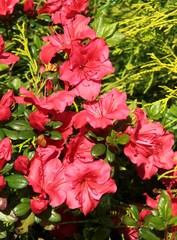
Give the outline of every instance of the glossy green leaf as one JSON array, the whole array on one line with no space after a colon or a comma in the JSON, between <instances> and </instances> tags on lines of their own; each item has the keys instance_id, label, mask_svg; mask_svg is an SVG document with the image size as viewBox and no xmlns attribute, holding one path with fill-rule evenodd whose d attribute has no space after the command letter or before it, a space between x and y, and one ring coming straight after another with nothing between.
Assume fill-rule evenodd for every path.
<instances>
[{"instance_id":1,"label":"glossy green leaf","mask_svg":"<svg viewBox=\"0 0 177 240\"><path fill-rule=\"evenodd\" d=\"M20 201L22 203L26 203L27 204L28 203L29 205L30 201L30 198L21 198Z\"/></svg>"},{"instance_id":2,"label":"glossy green leaf","mask_svg":"<svg viewBox=\"0 0 177 240\"><path fill-rule=\"evenodd\" d=\"M162 191L158 204L158 209L160 217L163 217L161 218L165 221L168 221L171 217L172 216L171 201L170 197L166 191Z\"/></svg>"},{"instance_id":3,"label":"glossy green leaf","mask_svg":"<svg viewBox=\"0 0 177 240\"><path fill-rule=\"evenodd\" d=\"M122 134L118 136L116 140L116 143L119 144L124 145L128 143L130 138L128 134Z\"/></svg>"},{"instance_id":4,"label":"glossy green leaf","mask_svg":"<svg viewBox=\"0 0 177 240\"><path fill-rule=\"evenodd\" d=\"M136 222L133 218L132 218L126 215L124 215L124 217L123 215L121 219L123 223L129 227L133 227L137 228L138 226L137 220Z\"/></svg>"},{"instance_id":5,"label":"glossy green leaf","mask_svg":"<svg viewBox=\"0 0 177 240\"><path fill-rule=\"evenodd\" d=\"M10 122L5 125L7 126L14 130L18 131L22 131L33 130L33 129L29 124L29 122L22 120L14 120Z\"/></svg>"},{"instance_id":6,"label":"glossy green leaf","mask_svg":"<svg viewBox=\"0 0 177 240\"><path fill-rule=\"evenodd\" d=\"M53 210L51 212L51 217L50 215L49 221L54 222L60 222L61 220L61 215L57 213Z\"/></svg>"},{"instance_id":7,"label":"glossy green leaf","mask_svg":"<svg viewBox=\"0 0 177 240\"><path fill-rule=\"evenodd\" d=\"M21 78L15 77L12 81L11 83L14 89L17 90L21 87L22 83L20 79Z\"/></svg>"},{"instance_id":8,"label":"glossy green leaf","mask_svg":"<svg viewBox=\"0 0 177 240\"><path fill-rule=\"evenodd\" d=\"M5 181L7 181L9 187L15 189L21 189L25 188L28 184L28 182L26 178L22 175L18 174L14 174L14 175L7 176L5 177Z\"/></svg>"},{"instance_id":9,"label":"glossy green leaf","mask_svg":"<svg viewBox=\"0 0 177 240\"><path fill-rule=\"evenodd\" d=\"M62 138L62 134L60 132L56 131L51 131L50 134L50 138L53 140L61 140Z\"/></svg>"},{"instance_id":10,"label":"glossy green leaf","mask_svg":"<svg viewBox=\"0 0 177 240\"><path fill-rule=\"evenodd\" d=\"M3 129L3 130L6 136L10 138L12 140L18 140L19 136L17 131L11 130L4 128Z\"/></svg>"},{"instance_id":11,"label":"glossy green leaf","mask_svg":"<svg viewBox=\"0 0 177 240\"><path fill-rule=\"evenodd\" d=\"M121 33L120 34L117 30L114 34L107 39L106 40L106 41L110 48L111 47L119 45L124 39L125 37L125 35Z\"/></svg>"},{"instance_id":12,"label":"glossy green leaf","mask_svg":"<svg viewBox=\"0 0 177 240\"><path fill-rule=\"evenodd\" d=\"M3 175L10 171L13 167L15 165L12 163L6 163L2 170L1 169L0 174L4 174Z\"/></svg>"},{"instance_id":13,"label":"glossy green leaf","mask_svg":"<svg viewBox=\"0 0 177 240\"><path fill-rule=\"evenodd\" d=\"M103 144L101 143L97 143L99 144L94 145L91 150L91 153L93 157L99 157L103 155L106 151L106 146Z\"/></svg>"},{"instance_id":14,"label":"glossy green leaf","mask_svg":"<svg viewBox=\"0 0 177 240\"><path fill-rule=\"evenodd\" d=\"M19 134L19 139L22 140L28 139L34 137L36 135L34 131L28 130L24 131L20 131Z\"/></svg>"},{"instance_id":15,"label":"glossy green leaf","mask_svg":"<svg viewBox=\"0 0 177 240\"><path fill-rule=\"evenodd\" d=\"M161 238L160 238L154 234L151 230L145 227L141 227L139 230L139 234L142 239L147 240L161 240Z\"/></svg>"},{"instance_id":16,"label":"glossy green leaf","mask_svg":"<svg viewBox=\"0 0 177 240\"><path fill-rule=\"evenodd\" d=\"M18 217L23 216L28 212L29 212L30 208L30 204L28 203L21 203L17 205L13 210L16 216Z\"/></svg>"},{"instance_id":17,"label":"glossy green leaf","mask_svg":"<svg viewBox=\"0 0 177 240\"><path fill-rule=\"evenodd\" d=\"M110 147L107 147L106 154L106 160L111 163L112 162L115 160L115 153L112 151L111 151Z\"/></svg>"},{"instance_id":18,"label":"glossy green leaf","mask_svg":"<svg viewBox=\"0 0 177 240\"><path fill-rule=\"evenodd\" d=\"M145 220L146 226L147 226L151 229L155 229L161 231L163 231L166 227L165 222L164 224L164 220L163 222L162 219L158 216L147 215L145 216Z\"/></svg>"},{"instance_id":19,"label":"glossy green leaf","mask_svg":"<svg viewBox=\"0 0 177 240\"><path fill-rule=\"evenodd\" d=\"M5 134L2 128L0 128L0 142L5 136Z\"/></svg>"},{"instance_id":20,"label":"glossy green leaf","mask_svg":"<svg viewBox=\"0 0 177 240\"><path fill-rule=\"evenodd\" d=\"M58 121L51 121L49 122L44 126L48 127L52 127L54 129L61 127L63 124L62 122Z\"/></svg>"},{"instance_id":21,"label":"glossy green leaf","mask_svg":"<svg viewBox=\"0 0 177 240\"><path fill-rule=\"evenodd\" d=\"M131 205L130 208L132 212L134 218L137 222L139 219L139 211L137 206L135 205Z\"/></svg>"}]
</instances>

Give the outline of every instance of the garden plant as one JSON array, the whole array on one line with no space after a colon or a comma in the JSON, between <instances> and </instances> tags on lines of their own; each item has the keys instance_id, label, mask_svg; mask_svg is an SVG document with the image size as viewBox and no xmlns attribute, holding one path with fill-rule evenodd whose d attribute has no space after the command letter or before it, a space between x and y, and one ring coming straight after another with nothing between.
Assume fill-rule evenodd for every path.
<instances>
[{"instance_id":1,"label":"garden plant","mask_svg":"<svg viewBox=\"0 0 177 240\"><path fill-rule=\"evenodd\" d=\"M173 0L63 0L0 0L0 239L34 240L38 239L51 240L164 240L177 240L177 100L177 90L176 86L177 74L177 2Z\"/></svg>"}]
</instances>

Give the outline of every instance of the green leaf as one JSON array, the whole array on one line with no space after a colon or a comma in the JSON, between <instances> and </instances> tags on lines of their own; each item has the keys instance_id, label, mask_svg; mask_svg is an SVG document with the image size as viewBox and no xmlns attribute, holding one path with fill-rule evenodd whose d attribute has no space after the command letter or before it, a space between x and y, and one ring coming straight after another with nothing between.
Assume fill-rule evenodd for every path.
<instances>
[{"instance_id":1,"label":"green leaf","mask_svg":"<svg viewBox=\"0 0 177 240\"><path fill-rule=\"evenodd\" d=\"M133 218L132 218L126 215L124 215L124 217L123 215L121 219L123 223L129 227L133 227L137 228L138 226L137 220L136 222Z\"/></svg>"},{"instance_id":2,"label":"green leaf","mask_svg":"<svg viewBox=\"0 0 177 240\"><path fill-rule=\"evenodd\" d=\"M9 66L6 64L0 64L0 72L6 70Z\"/></svg>"},{"instance_id":3,"label":"green leaf","mask_svg":"<svg viewBox=\"0 0 177 240\"><path fill-rule=\"evenodd\" d=\"M6 163L4 167L0 172L0 174L4 175L5 174L11 170L13 168L14 164L12 163Z\"/></svg>"},{"instance_id":4,"label":"green leaf","mask_svg":"<svg viewBox=\"0 0 177 240\"><path fill-rule=\"evenodd\" d=\"M24 131L20 131L19 134L19 139L22 140L28 139L34 137L36 135L34 131L28 130Z\"/></svg>"},{"instance_id":5,"label":"green leaf","mask_svg":"<svg viewBox=\"0 0 177 240\"><path fill-rule=\"evenodd\" d=\"M61 127L63 124L62 122L58 121L51 121L49 122L44 126L48 127L52 127L54 129Z\"/></svg>"},{"instance_id":6,"label":"green leaf","mask_svg":"<svg viewBox=\"0 0 177 240\"><path fill-rule=\"evenodd\" d=\"M111 229L107 228L98 228L91 238L91 240L104 240L105 239L110 235Z\"/></svg>"},{"instance_id":7,"label":"green leaf","mask_svg":"<svg viewBox=\"0 0 177 240\"><path fill-rule=\"evenodd\" d=\"M149 231L149 229L145 227L141 227L139 230L139 234L142 239L147 240L162 240L160 238L156 236L153 232L152 233L150 229Z\"/></svg>"},{"instance_id":8,"label":"green leaf","mask_svg":"<svg viewBox=\"0 0 177 240\"><path fill-rule=\"evenodd\" d=\"M3 239L7 237L7 231L2 231L4 232L0 232L0 239Z\"/></svg>"},{"instance_id":9,"label":"green leaf","mask_svg":"<svg viewBox=\"0 0 177 240\"><path fill-rule=\"evenodd\" d=\"M0 142L5 136L5 134L2 128L0 128Z\"/></svg>"},{"instance_id":10,"label":"green leaf","mask_svg":"<svg viewBox=\"0 0 177 240\"><path fill-rule=\"evenodd\" d=\"M177 225L177 216L175 216L171 218L168 223L170 225L175 225L173 226Z\"/></svg>"},{"instance_id":11,"label":"green leaf","mask_svg":"<svg viewBox=\"0 0 177 240\"><path fill-rule=\"evenodd\" d=\"M14 130L18 131L22 131L33 130L33 129L29 124L29 123L23 120L14 120L10 122L5 125L7 126Z\"/></svg>"},{"instance_id":12,"label":"green leaf","mask_svg":"<svg viewBox=\"0 0 177 240\"><path fill-rule=\"evenodd\" d=\"M106 146L103 144L101 143L97 143L99 144L94 145L91 150L91 153L93 157L99 157L103 155L106 151Z\"/></svg>"},{"instance_id":13,"label":"green leaf","mask_svg":"<svg viewBox=\"0 0 177 240\"><path fill-rule=\"evenodd\" d=\"M16 79L15 77L11 83L14 89L17 90L21 87L22 83L20 79L21 78L16 77Z\"/></svg>"},{"instance_id":14,"label":"green leaf","mask_svg":"<svg viewBox=\"0 0 177 240\"><path fill-rule=\"evenodd\" d=\"M114 34L107 39L106 40L106 41L110 48L111 47L118 46L124 39L125 38L124 34L120 33L119 33L117 30Z\"/></svg>"},{"instance_id":15,"label":"green leaf","mask_svg":"<svg viewBox=\"0 0 177 240\"><path fill-rule=\"evenodd\" d=\"M101 15L96 16L93 22L92 23L92 27L96 32L97 37L99 37L105 39L111 35L113 34L116 29L117 25L117 23L110 23L105 20L105 15L103 14L99 14Z\"/></svg>"},{"instance_id":16,"label":"green leaf","mask_svg":"<svg viewBox=\"0 0 177 240\"><path fill-rule=\"evenodd\" d=\"M6 136L10 138L12 140L18 140L19 136L17 131L11 130L4 128L3 129L3 130Z\"/></svg>"},{"instance_id":17,"label":"green leaf","mask_svg":"<svg viewBox=\"0 0 177 240\"><path fill-rule=\"evenodd\" d=\"M61 215L57 213L53 210L51 212L51 217L50 215L49 221L54 222L60 222L61 220Z\"/></svg>"},{"instance_id":18,"label":"green leaf","mask_svg":"<svg viewBox=\"0 0 177 240\"><path fill-rule=\"evenodd\" d=\"M8 176L5 177L5 181L7 181L9 187L15 189L21 189L25 188L28 184L28 183L27 179L23 176L19 174L16 174Z\"/></svg>"},{"instance_id":19,"label":"green leaf","mask_svg":"<svg viewBox=\"0 0 177 240\"><path fill-rule=\"evenodd\" d=\"M29 204L30 202L30 198L21 198L20 201L22 203L24 203Z\"/></svg>"},{"instance_id":20,"label":"green leaf","mask_svg":"<svg viewBox=\"0 0 177 240\"><path fill-rule=\"evenodd\" d=\"M23 234L29 231L28 230L28 229L31 224L32 226L35 220L34 214L32 212L26 219L22 220L21 221L22 225L16 229L16 232L18 232L18 234Z\"/></svg>"},{"instance_id":21,"label":"green leaf","mask_svg":"<svg viewBox=\"0 0 177 240\"><path fill-rule=\"evenodd\" d=\"M62 134L60 132L56 131L51 131L50 134L50 139L55 140L62 140Z\"/></svg>"},{"instance_id":22,"label":"green leaf","mask_svg":"<svg viewBox=\"0 0 177 240\"><path fill-rule=\"evenodd\" d=\"M162 191L159 202L158 203L158 209L160 217L162 217L162 218L165 222L169 220L171 218L172 212L171 205L171 201L170 197L166 191Z\"/></svg>"},{"instance_id":23,"label":"green leaf","mask_svg":"<svg viewBox=\"0 0 177 240\"><path fill-rule=\"evenodd\" d=\"M139 219L139 214L138 207L135 205L131 205L130 208L132 212L134 218L137 222Z\"/></svg>"},{"instance_id":24,"label":"green leaf","mask_svg":"<svg viewBox=\"0 0 177 240\"><path fill-rule=\"evenodd\" d=\"M157 230L162 231L167 228L166 227L166 226L165 224L159 216L146 215L145 218L145 222L148 227L152 229L156 228L155 229Z\"/></svg>"},{"instance_id":25,"label":"green leaf","mask_svg":"<svg viewBox=\"0 0 177 240\"><path fill-rule=\"evenodd\" d=\"M11 211L9 215L3 214L5 213L0 212L0 221L8 223L12 223L17 221L17 219L13 211Z\"/></svg>"},{"instance_id":26,"label":"green leaf","mask_svg":"<svg viewBox=\"0 0 177 240\"><path fill-rule=\"evenodd\" d=\"M16 216L19 217L25 215L30 209L30 204L28 203L21 203L17 205L13 210Z\"/></svg>"},{"instance_id":27,"label":"green leaf","mask_svg":"<svg viewBox=\"0 0 177 240\"><path fill-rule=\"evenodd\" d=\"M111 151L110 147L107 147L106 153L106 157L107 161L111 163L112 162L115 160L115 153L112 151Z\"/></svg>"},{"instance_id":28,"label":"green leaf","mask_svg":"<svg viewBox=\"0 0 177 240\"><path fill-rule=\"evenodd\" d=\"M124 145L128 143L130 139L130 136L127 134L122 134L118 136L117 135L116 143L119 144Z\"/></svg>"}]
</instances>

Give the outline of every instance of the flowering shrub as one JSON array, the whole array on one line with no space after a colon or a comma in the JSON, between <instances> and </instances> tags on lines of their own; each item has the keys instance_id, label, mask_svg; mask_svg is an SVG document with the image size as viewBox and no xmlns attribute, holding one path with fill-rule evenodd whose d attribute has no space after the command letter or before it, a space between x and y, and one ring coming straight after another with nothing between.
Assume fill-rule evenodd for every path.
<instances>
[{"instance_id":1,"label":"flowering shrub","mask_svg":"<svg viewBox=\"0 0 177 240\"><path fill-rule=\"evenodd\" d=\"M0 109L0 239L86 239L90 240L109 239L150 239L154 240L163 239L176 239L177 214L176 209L176 156L174 135L164 128L163 124L148 118L145 110L136 105L136 101L129 103L126 93L114 88L102 95L101 89L104 79L114 74L115 69L109 58L110 52L108 42L103 38L104 34L111 37L116 41L111 25L103 23L103 37L91 25L95 26L91 5L88 0L59 0L35 1L31 0L21 1L10 0L0 2L0 15L4 24L0 37L0 70L2 74Z\"/></svg>"}]
</instances>

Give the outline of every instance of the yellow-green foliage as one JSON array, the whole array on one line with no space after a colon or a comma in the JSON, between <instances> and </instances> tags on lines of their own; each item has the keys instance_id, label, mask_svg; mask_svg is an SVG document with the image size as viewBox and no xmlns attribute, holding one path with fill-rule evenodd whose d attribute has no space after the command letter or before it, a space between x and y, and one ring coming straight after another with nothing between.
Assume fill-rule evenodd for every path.
<instances>
[{"instance_id":1,"label":"yellow-green foliage","mask_svg":"<svg viewBox=\"0 0 177 240\"><path fill-rule=\"evenodd\" d=\"M117 31L125 36L122 42L111 50L111 54L113 63L116 69L115 77L107 79L104 82L103 92L115 87L128 92L130 98L138 98L138 100L146 99L146 101L151 102L164 98L166 99L166 93L161 86L167 86L172 92L176 84L177 74L177 58L176 54L177 32L177 1L163 1L159 0L143 1L124 1L115 1L110 10L112 22L118 22L118 26Z\"/></svg>"}]
</instances>

